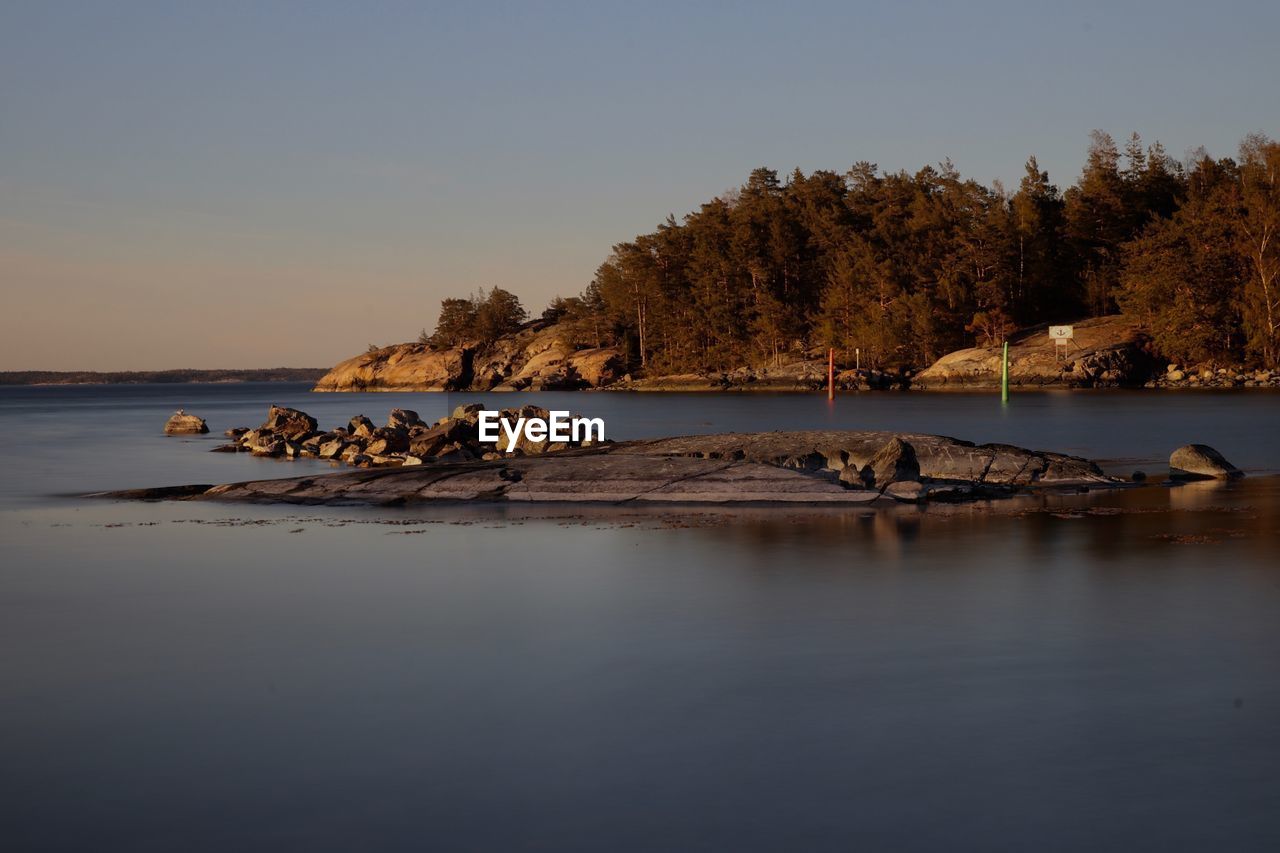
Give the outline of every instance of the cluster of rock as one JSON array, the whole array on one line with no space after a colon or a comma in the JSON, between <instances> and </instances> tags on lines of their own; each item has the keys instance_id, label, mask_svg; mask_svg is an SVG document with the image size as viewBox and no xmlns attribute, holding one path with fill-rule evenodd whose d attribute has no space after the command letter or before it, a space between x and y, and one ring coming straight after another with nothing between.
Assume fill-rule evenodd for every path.
<instances>
[{"instance_id":1,"label":"cluster of rock","mask_svg":"<svg viewBox=\"0 0 1280 853\"><path fill-rule=\"evenodd\" d=\"M820 391L827 385L827 358L804 358L768 367L664 375L629 373L626 356L621 347L580 348L572 343L573 336L557 324L539 319L495 341L442 348L423 343L407 343L372 349L339 363L318 381L315 391L553 391L599 389L630 391ZM1136 318L1116 315L1083 320L1073 325L1074 337L1063 346L1049 337L1047 325L1024 330L1010 338L1009 371L1011 386L1085 388L1110 387L1280 387L1280 371L1256 371L1239 367L1186 367L1168 364L1153 353L1151 341ZM1001 381L1002 347L983 345L946 354L924 370L840 369L834 378L838 390L935 389L979 389L996 387Z\"/></svg>"},{"instance_id":2,"label":"cluster of rock","mask_svg":"<svg viewBox=\"0 0 1280 853\"><path fill-rule=\"evenodd\" d=\"M729 371L679 374L634 378L629 374L609 386L609 390L643 391L818 391L827 388L828 364L827 359L807 359L765 368L742 367ZM909 371L885 371L870 369L839 370L834 377L837 390L882 390L908 387L912 378Z\"/></svg>"},{"instance_id":3,"label":"cluster of rock","mask_svg":"<svg viewBox=\"0 0 1280 853\"><path fill-rule=\"evenodd\" d=\"M875 492L904 502L925 499L952 499L978 494L1002 493L1015 488L1105 485L1118 483L1089 459L1001 444L978 444L949 437L927 434L868 431L803 431L675 437L621 446L621 452L641 452L645 454L742 461L794 470L837 483L847 489Z\"/></svg>"},{"instance_id":4,"label":"cluster of rock","mask_svg":"<svg viewBox=\"0 0 1280 853\"><path fill-rule=\"evenodd\" d=\"M605 502L862 504L882 500L913 503L932 500L960 500L1010 494L1021 489L1120 485L1087 459L1002 445L979 445L942 436L880 432L810 431L692 436L603 444L573 452L497 455L477 460L437 457L415 466L371 467L366 471L209 486L175 487L114 493L123 498L195 498L302 503L355 502L383 504L428 501Z\"/></svg>"},{"instance_id":5,"label":"cluster of rock","mask_svg":"<svg viewBox=\"0 0 1280 853\"><path fill-rule=\"evenodd\" d=\"M1141 386L1151 376L1155 364L1147 337L1136 320L1121 315L1085 320L1074 325L1074 338L1063 347L1049 337L1047 325L1020 332L1011 339L1009 349L1009 379L1012 386L1051 387L1092 387ZM946 355L912 378L912 387L921 389L940 388L974 388L993 387L1001 381L1003 352L1000 346L966 348Z\"/></svg>"},{"instance_id":6,"label":"cluster of rock","mask_svg":"<svg viewBox=\"0 0 1280 853\"><path fill-rule=\"evenodd\" d=\"M204 419L197 416L185 413L185 411L180 409L171 416L165 425L164 432L169 435L180 434L203 434L208 433L209 429Z\"/></svg>"},{"instance_id":7,"label":"cluster of rock","mask_svg":"<svg viewBox=\"0 0 1280 853\"><path fill-rule=\"evenodd\" d=\"M1247 369L1242 366L1214 368L1210 366L1190 367L1177 364L1168 364L1164 373L1157 376L1145 383L1145 387L1152 388L1160 387L1169 388L1236 388L1240 387L1257 388L1280 388L1280 371L1257 370Z\"/></svg>"},{"instance_id":8,"label":"cluster of rock","mask_svg":"<svg viewBox=\"0 0 1280 853\"><path fill-rule=\"evenodd\" d=\"M555 323L534 321L515 333L492 342L442 348L423 343L407 343L372 349L339 363L315 384L315 391L551 391L597 389L640 391L813 391L827 387L827 359L798 359L789 363L760 368L741 367L734 370L637 377L628 372L626 358L620 347L577 348L569 343L570 337ZM835 378L840 390L867 390L906 387L910 381L909 371L841 370Z\"/></svg>"},{"instance_id":9,"label":"cluster of rock","mask_svg":"<svg viewBox=\"0 0 1280 853\"><path fill-rule=\"evenodd\" d=\"M498 452L494 443L480 442L477 414L484 408L479 403L456 407L452 414L431 425L423 421L415 411L398 408L392 409L385 426L377 426L363 414L355 416L344 426L322 432L315 418L297 409L271 405L267 420L257 428L233 428L224 433L234 442L214 448L215 452L249 452L256 456L288 459L318 458L360 467L391 467L497 459L510 455L535 455L590 445L590 441L553 442L547 439L534 441L522 433L510 454ZM534 406L501 410L501 417L513 422L519 418L550 418L549 410Z\"/></svg>"},{"instance_id":10,"label":"cluster of rock","mask_svg":"<svg viewBox=\"0 0 1280 853\"><path fill-rule=\"evenodd\" d=\"M1094 462L1079 457L1000 444L978 444L939 435L866 431L807 431L687 436L579 446L524 439L510 455L478 442L478 404L470 404L430 427L409 410L394 409L384 428L359 415L345 427L319 433L315 419L298 410L273 406L261 428L228 430L237 440L225 449L292 458L308 456L344 461L365 470L218 485L173 486L108 493L113 497L140 499L203 499L311 504L362 503L385 505L435 501L638 503L756 503L863 504L877 501L918 502L986 498L1039 489L1117 487L1127 481L1105 474ZM1174 479L1237 479L1244 474L1208 445L1186 445L1172 452L1169 475ZM549 417L544 409L504 410L503 417Z\"/></svg>"},{"instance_id":11,"label":"cluster of rock","mask_svg":"<svg viewBox=\"0 0 1280 853\"><path fill-rule=\"evenodd\" d=\"M625 376L625 359L619 347L576 349L558 325L536 320L513 334L489 343L478 342L456 347L440 348L424 343L405 343L374 349L341 362L317 382L315 391L510 391L575 390L606 386Z\"/></svg>"}]
</instances>

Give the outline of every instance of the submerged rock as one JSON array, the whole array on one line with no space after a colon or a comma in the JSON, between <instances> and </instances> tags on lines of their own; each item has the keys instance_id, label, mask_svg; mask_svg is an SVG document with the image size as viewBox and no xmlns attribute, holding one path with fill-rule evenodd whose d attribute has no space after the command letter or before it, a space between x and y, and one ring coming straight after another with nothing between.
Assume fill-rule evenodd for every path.
<instances>
[{"instance_id":1,"label":"submerged rock","mask_svg":"<svg viewBox=\"0 0 1280 853\"><path fill-rule=\"evenodd\" d=\"M1200 479L1232 479L1243 477L1244 473L1225 459L1218 451L1206 445L1198 444L1189 444L1176 449L1170 456L1170 478L1177 480Z\"/></svg>"}]
</instances>

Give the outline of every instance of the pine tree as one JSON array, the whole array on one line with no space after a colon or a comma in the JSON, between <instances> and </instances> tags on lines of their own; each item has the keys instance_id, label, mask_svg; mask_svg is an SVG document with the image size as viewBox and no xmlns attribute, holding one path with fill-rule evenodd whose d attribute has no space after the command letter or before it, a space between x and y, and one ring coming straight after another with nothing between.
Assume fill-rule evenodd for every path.
<instances>
[{"instance_id":1,"label":"pine tree","mask_svg":"<svg viewBox=\"0 0 1280 853\"><path fill-rule=\"evenodd\" d=\"M1115 309L1113 295L1118 281L1120 245L1131 236L1124 183L1119 170L1119 156L1112 136L1096 129L1092 134L1086 163L1079 182L1066 194L1064 214L1067 234L1078 260L1078 274L1081 292L1088 310L1095 316L1111 313Z\"/></svg>"},{"instance_id":2,"label":"pine tree","mask_svg":"<svg viewBox=\"0 0 1280 853\"><path fill-rule=\"evenodd\" d=\"M1240 197L1238 251L1247 266L1248 273L1243 291L1244 321L1250 349L1268 369L1280 365L1280 144L1261 135L1250 135L1241 145L1239 179Z\"/></svg>"}]
</instances>

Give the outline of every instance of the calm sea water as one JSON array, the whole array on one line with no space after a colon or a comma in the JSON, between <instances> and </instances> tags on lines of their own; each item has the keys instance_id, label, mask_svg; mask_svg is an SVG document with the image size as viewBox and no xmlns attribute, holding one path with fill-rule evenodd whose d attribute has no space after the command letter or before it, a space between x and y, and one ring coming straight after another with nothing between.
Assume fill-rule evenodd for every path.
<instances>
[{"instance_id":1,"label":"calm sea water","mask_svg":"<svg viewBox=\"0 0 1280 853\"><path fill-rule=\"evenodd\" d=\"M0 484L0 843L7 850L1259 850L1280 846L1280 478L1280 394L1021 394L1005 409L990 395L861 394L828 403L819 395L492 395L500 406L524 399L604 417L612 438L715 431L836 427L917 430L1073 452L1101 459L1111 470L1162 472L1173 446L1209 442L1254 475L1241 482L1002 502L989 506L868 511L431 508L388 510L108 502L74 495L123 487L285 476L329 467L208 453L219 437L164 438L160 427L178 406L206 417L214 431L261 422L270 402L303 407L327 426L405 405L430 418L481 395L314 395L294 385L160 386L0 389L0 429L9 449Z\"/></svg>"}]
</instances>

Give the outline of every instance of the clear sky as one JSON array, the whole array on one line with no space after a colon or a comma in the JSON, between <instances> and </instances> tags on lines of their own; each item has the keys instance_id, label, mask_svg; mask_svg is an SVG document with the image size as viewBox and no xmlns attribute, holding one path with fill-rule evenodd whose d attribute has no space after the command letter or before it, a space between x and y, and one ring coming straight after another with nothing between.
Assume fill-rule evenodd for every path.
<instances>
[{"instance_id":1,"label":"clear sky","mask_svg":"<svg viewBox=\"0 0 1280 853\"><path fill-rule=\"evenodd\" d=\"M743 181L753 167L845 170L859 159L910 171L950 156L965 176L1015 184L1030 153L1063 188L1076 179L1092 127L1160 142L1177 158L1198 144L1226 157L1250 130L1276 135L1280 118L1280 2L852 4L624 3L79 2L4 2L0 17L0 369L156 369L170 367L326 366L376 343L408 340L433 325L440 298L496 285L517 293L534 314L554 295L579 293L612 246Z\"/></svg>"}]
</instances>

